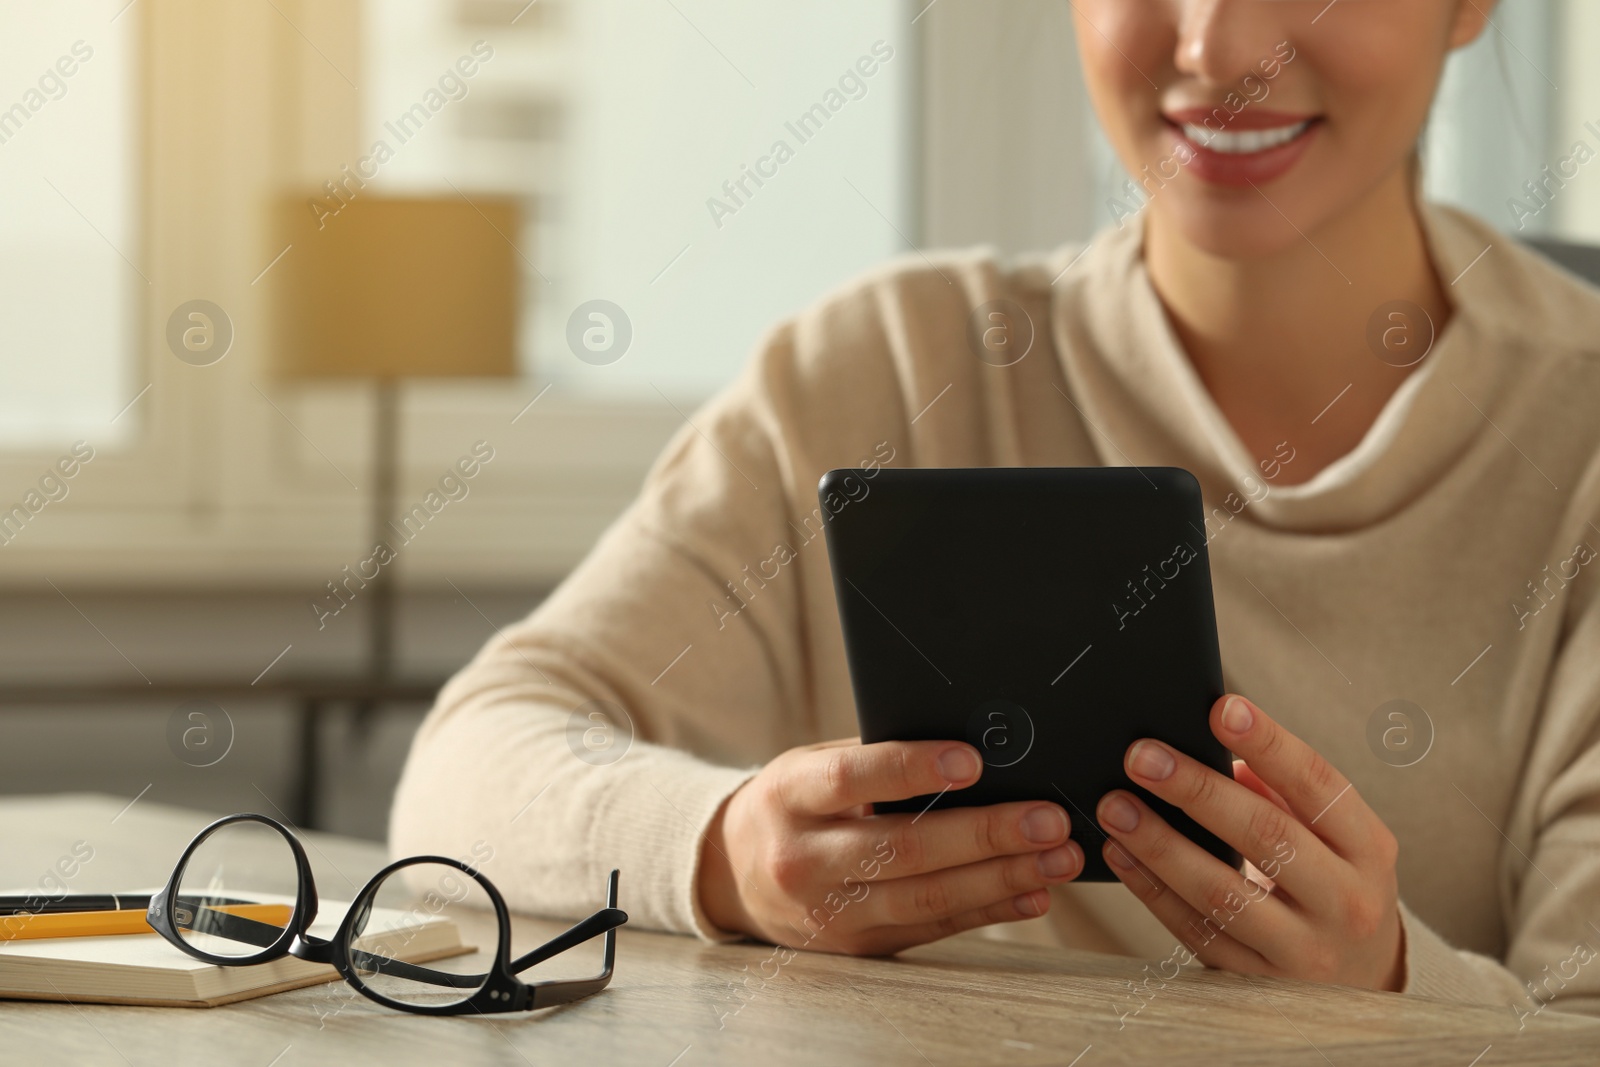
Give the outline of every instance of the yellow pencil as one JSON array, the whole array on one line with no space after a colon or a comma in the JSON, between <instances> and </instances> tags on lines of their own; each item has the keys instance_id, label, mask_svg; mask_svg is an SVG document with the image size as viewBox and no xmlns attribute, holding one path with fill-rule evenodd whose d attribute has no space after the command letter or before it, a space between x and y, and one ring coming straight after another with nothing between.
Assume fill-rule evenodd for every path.
<instances>
[{"instance_id":1,"label":"yellow pencil","mask_svg":"<svg viewBox=\"0 0 1600 1067\"><path fill-rule=\"evenodd\" d=\"M0 941L45 938L153 933L142 910L117 910L10 915L0 918ZM286 904L248 904L223 906L211 909L282 927L288 924L293 908Z\"/></svg>"}]
</instances>

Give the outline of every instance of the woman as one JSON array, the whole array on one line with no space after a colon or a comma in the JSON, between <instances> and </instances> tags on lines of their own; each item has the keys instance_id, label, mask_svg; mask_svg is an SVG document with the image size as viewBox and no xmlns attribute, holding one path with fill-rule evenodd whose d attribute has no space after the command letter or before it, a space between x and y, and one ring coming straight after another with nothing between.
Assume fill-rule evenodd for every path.
<instances>
[{"instance_id":1,"label":"woman","mask_svg":"<svg viewBox=\"0 0 1600 1067\"><path fill-rule=\"evenodd\" d=\"M1078 39L1098 116L1149 203L1126 225L1017 268L976 252L893 264L776 328L744 375L677 436L634 504L549 602L486 649L446 690L416 740L392 816L397 851L452 851L482 837L499 849L493 873L524 908L585 912L605 867L627 871L631 912L654 927L842 952L886 953L969 929L1036 918L1013 937L1478 1002L1600 1011L1600 966L1588 967L1600 881L1600 620L1595 584L1600 298L1478 221L1416 202L1416 146L1446 55L1484 30L1487 2L1327 3L1323 0L1077 0ZM871 817L867 804L971 785L982 766L961 742L860 745L856 729L825 551L811 535L817 477L832 466L1182 465L1233 515L1209 546L1230 696L1211 711L1212 731L1241 760L1231 780L1149 741L1129 750L1129 775L1235 845L1254 864L1241 875L1175 835L1131 793L1111 793L1093 814L1121 884L1072 885L1084 856L1066 837L1073 813L1046 802ZM996 344L1034 334L1022 359L968 345L972 320ZM614 727L616 746L603 756L584 743Z\"/></svg>"}]
</instances>

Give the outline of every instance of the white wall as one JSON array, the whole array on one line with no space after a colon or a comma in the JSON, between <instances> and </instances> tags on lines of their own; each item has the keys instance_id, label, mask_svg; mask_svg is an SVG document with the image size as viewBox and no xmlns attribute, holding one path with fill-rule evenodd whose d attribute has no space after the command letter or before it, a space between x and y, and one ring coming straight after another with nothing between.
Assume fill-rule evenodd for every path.
<instances>
[{"instance_id":1,"label":"white wall","mask_svg":"<svg viewBox=\"0 0 1600 1067\"><path fill-rule=\"evenodd\" d=\"M751 4L746 0L688 0L642 5L632 0L588 0L574 7L576 52L571 183L563 210L571 224L564 250L572 267L561 287L567 308L598 297L620 304L634 323L633 347L619 363L589 367L552 340L541 354L540 369L572 388L655 398L653 384L669 394L706 394L731 378L767 327L871 264L908 251L914 234L909 146L913 120L917 32L907 5L899 0L810 0L802 5ZM758 186L747 180L739 204L722 189L782 142L794 154ZM789 126L823 100L839 109L804 142ZM840 79L865 57L874 74L848 86L860 99L840 91ZM713 197L737 212L731 216L708 206ZM560 337L564 319L547 323Z\"/></svg>"},{"instance_id":2,"label":"white wall","mask_svg":"<svg viewBox=\"0 0 1600 1067\"><path fill-rule=\"evenodd\" d=\"M1508 211L1507 200L1521 196L1522 183L1539 177L1542 167L1557 160L1556 146L1568 144L1560 114L1563 107L1580 102L1570 85L1564 92L1558 88L1566 73L1561 62L1562 23L1573 7L1549 0L1503 0L1491 16L1495 23L1472 45L1455 53L1448 63L1425 137L1425 185L1430 197L1465 208L1507 232L1533 237L1562 231L1566 205L1529 217ZM1600 202L1600 184L1593 191L1575 186L1570 199ZM1600 107L1600 96L1590 96L1589 102Z\"/></svg>"},{"instance_id":3,"label":"white wall","mask_svg":"<svg viewBox=\"0 0 1600 1067\"><path fill-rule=\"evenodd\" d=\"M1563 90L1555 96L1554 140L1557 147L1566 148L1575 140L1582 139L1600 152L1600 138L1587 129L1589 122L1600 128L1600 63L1595 55L1600 43L1600 4L1590 0L1559 0L1564 23L1558 44L1558 83ZM1575 195L1562 201L1557 218L1560 231L1571 239L1600 245L1600 160L1583 170L1583 184L1574 190Z\"/></svg>"}]
</instances>

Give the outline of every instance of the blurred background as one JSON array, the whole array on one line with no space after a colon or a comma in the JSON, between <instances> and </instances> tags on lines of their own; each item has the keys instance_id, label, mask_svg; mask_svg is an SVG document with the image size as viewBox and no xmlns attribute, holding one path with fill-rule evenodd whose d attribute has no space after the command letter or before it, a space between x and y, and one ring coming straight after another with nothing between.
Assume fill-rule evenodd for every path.
<instances>
[{"instance_id":1,"label":"blurred background","mask_svg":"<svg viewBox=\"0 0 1600 1067\"><path fill-rule=\"evenodd\" d=\"M260 810L346 833L379 838L405 746L436 687L495 631L533 608L624 506L667 438L738 369L767 326L880 260L933 247L987 243L1012 253L1084 238L1109 221L1124 179L1097 131L1078 75L1070 6L1057 0L807 0L84 0L70 4L5 0L0 47L0 792L96 791L218 810ZM1584 169L1530 219L1508 203L1582 142L1600 149L1600 5L1590 0L1503 0L1485 39L1453 60L1424 145L1429 195L1468 207L1512 235L1600 244L1600 168Z\"/></svg>"}]
</instances>

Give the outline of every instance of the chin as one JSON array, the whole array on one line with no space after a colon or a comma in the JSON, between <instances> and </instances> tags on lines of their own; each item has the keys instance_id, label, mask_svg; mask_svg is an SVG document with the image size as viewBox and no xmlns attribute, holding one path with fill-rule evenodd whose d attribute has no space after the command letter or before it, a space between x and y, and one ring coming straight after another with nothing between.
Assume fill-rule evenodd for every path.
<instances>
[{"instance_id":1,"label":"chin","mask_svg":"<svg viewBox=\"0 0 1600 1067\"><path fill-rule=\"evenodd\" d=\"M1196 250L1215 258L1242 261L1271 259L1290 250L1305 239L1265 200L1252 189L1247 198L1230 191L1225 197L1209 196L1204 190L1179 192L1170 189L1174 194L1164 202L1151 204L1149 222L1166 228Z\"/></svg>"}]
</instances>

